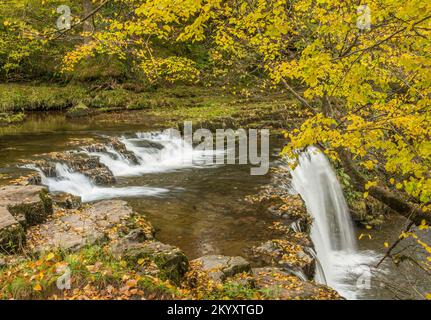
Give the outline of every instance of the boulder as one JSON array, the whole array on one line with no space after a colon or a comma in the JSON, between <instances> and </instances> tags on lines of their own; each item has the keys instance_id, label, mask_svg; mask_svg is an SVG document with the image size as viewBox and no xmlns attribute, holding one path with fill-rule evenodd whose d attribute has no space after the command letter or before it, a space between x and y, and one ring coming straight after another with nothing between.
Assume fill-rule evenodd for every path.
<instances>
[{"instance_id":1,"label":"boulder","mask_svg":"<svg viewBox=\"0 0 431 320\"><path fill-rule=\"evenodd\" d=\"M15 219L5 207L0 207L0 250L7 253L11 252L15 252L19 250L22 246L25 239L25 235L24 230L20 223Z\"/></svg>"},{"instance_id":2,"label":"boulder","mask_svg":"<svg viewBox=\"0 0 431 320\"><path fill-rule=\"evenodd\" d=\"M80 173L88 177L96 184L110 184L115 182L115 177L108 167L101 163L99 157L95 156L90 156L74 151L68 151L64 152L53 152L46 155L49 158L45 160L31 161L31 163L40 169L47 177L56 177L55 163L61 163L67 165L72 171Z\"/></svg>"},{"instance_id":3,"label":"boulder","mask_svg":"<svg viewBox=\"0 0 431 320\"><path fill-rule=\"evenodd\" d=\"M253 269L254 285L257 289L264 290L267 295L274 299L289 300L339 300L341 298L337 292L323 285L319 285L309 281L303 281L297 277L282 270L283 269L272 267L267 267L263 268L259 268Z\"/></svg>"},{"instance_id":4,"label":"boulder","mask_svg":"<svg viewBox=\"0 0 431 320\"><path fill-rule=\"evenodd\" d=\"M81 198L80 196L76 196L69 193L63 192L58 192L54 193L51 193L51 197L54 204L61 208L68 209L77 209L81 207L82 203Z\"/></svg>"},{"instance_id":5,"label":"boulder","mask_svg":"<svg viewBox=\"0 0 431 320\"><path fill-rule=\"evenodd\" d=\"M223 282L226 278L231 277L239 273L246 272L246 273L251 271L251 267L249 263L243 258L239 256L235 256L233 257L229 256L215 255L207 255L194 260L191 262L195 265L197 265L200 270L208 274L211 279L216 282Z\"/></svg>"},{"instance_id":6,"label":"boulder","mask_svg":"<svg viewBox=\"0 0 431 320\"><path fill-rule=\"evenodd\" d=\"M109 151L107 146L111 147L123 157L128 160L132 164L136 165L140 163L139 162L135 154L127 149L125 145L117 138L107 138L104 143L98 143L83 147L86 150L91 153L105 153L110 154L111 157L115 158L118 156L114 153Z\"/></svg>"},{"instance_id":7,"label":"boulder","mask_svg":"<svg viewBox=\"0 0 431 320\"><path fill-rule=\"evenodd\" d=\"M142 261L153 262L157 265L159 272L159 276L170 280L176 284L179 284L182 278L188 270L189 266L188 258L186 256L179 248L157 241L133 242L124 242L120 245L116 245L113 249L114 254L126 260L132 267L145 272L146 264ZM143 269L139 267L143 265Z\"/></svg>"},{"instance_id":8,"label":"boulder","mask_svg":"<svg viewBox=\"0 0 431 320\"><path fill-rule=\"evenodd\" d=\"M253 256L256 260L260 260L260 264L280 267L293 272L299 272L303 274L309 279L313 277L315 272L315 259L311 254L307 252L307 248L297 243L297 242L285 239L273 239L275 240L270 240L252 249Z\"/></svg>"},{"instance_id":9,"label":"boulder","mask_svg":"<svg viewBox=\"0 0 431 320\"><path fill-rule=\"evenodd\" d=\"M38 252L59 248L74 251L79 249L86 245L92 244L110 239L115 239L118 235L115 229L132 216L133 212L126 202L121 200L108 200L95 203L76 210L59 210L55 212L52 218L44 224L30 228L27 233L28 246L35 251Z\"/></svg>"},{"instance_id":10,"label":"boulder","mask_svg":"<svg viewBox=\"0 0 431 320\"><path fill-rule=\"evenodd\" d=\"M15 218L15 219L25 227L30 226L44 222L52 213L52 201L46 188L42 186L31 185L25 186L12 185L8 186L4 186L0 188L0 207L5 207Z\"/></svg>"}]
</instances>

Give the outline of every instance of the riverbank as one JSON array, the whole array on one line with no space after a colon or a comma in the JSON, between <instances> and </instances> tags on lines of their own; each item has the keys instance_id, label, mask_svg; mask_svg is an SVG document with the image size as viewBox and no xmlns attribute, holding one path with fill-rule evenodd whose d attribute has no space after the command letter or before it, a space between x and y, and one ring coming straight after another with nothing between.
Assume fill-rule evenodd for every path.
<instances>
[{"instance_id":1,"label":"riverbank","mask_svg":"<svg viewBox=\"0 0 431 320\"><path fill-rule=\"evenodd\" d=\"M272 240L255 248L253 255L262 262L252 264L241 256L205 255L190 261L181 249L173 245L160 242L154 229L145 216L138 214L123 200L105 200L82 204L80 197L65 193L48 193L45 188L39 185L41 176L54 174L49 161L62 161L98 184L105 184L115 177L95 157L83 158L75 153L55 153L48 156L45 162L36 162L42 173L21 178L2 188L0 195L2 209L0 217L3 224L0 234L0 245L5 253L0 256L0 297L4 299L214 299L339 299L338 294L326 287L297 276L296 272L312 277L315 262L302 248L310 245L306 235L283 228L277 228L281 238ZM301 200L295 199L296 206L282 209L284 217L290 216L289 221L304 220L298 211L305 212ZM122 146L113 141L117 151L132 157ZM260 201L264 211L274 204L270 201ZM99 144L87 147L94 150L104 147Z\"/></svg>"},{"instance_id":2,"label":"riverbank","mask_svg":"<svg viewBox=\"0 0 431 320\"><path fill-rule=\"evenodd\" d=\"M145 117L152 117L157 128L176 127L185 121L192 121L194 125L214 129L219 127L240 128L238 127L266 128L279 132L283 129L294 127L303 116L295 102L288 94L281 92L250 92L242 90L232 92L232 89L182 86L154 89L145 91L136 84L123 84L112 88L100 87L89 84L69 84L64 86L49 84L0 84L0 109L6 117L2 122L1 135L26 131L26 119L36 113L45 113L55 115L62 111L67 118L63 122L107 121L123 121L131 124L140 122ZM49 131L50 121L45 124ZM59 118L54 121L60 125ZM106 113L115 114L105 117Z\"/></svg>"}]
</instances>

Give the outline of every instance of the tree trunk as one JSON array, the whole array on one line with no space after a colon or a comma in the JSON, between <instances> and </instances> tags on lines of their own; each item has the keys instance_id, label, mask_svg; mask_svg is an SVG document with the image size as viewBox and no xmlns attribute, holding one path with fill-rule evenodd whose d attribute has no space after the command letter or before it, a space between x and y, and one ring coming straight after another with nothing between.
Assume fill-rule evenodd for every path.
<instances>
[{"instance_id":1,"label":"tree trunk","mask_svg":"<svg viewBox=\"0 0 431 320\"><path fill-rule=\"evenodd\" d=\"M348 154L345 150L339 151L340 158L347 173L352 180L353 184L359 191L363 192L367 191L371 196L385 204L393 210L414 222L416 225L420 225L423 219L429 224L431 224L431 214L428 214L392 193L390 190L378 186L374 186L365 191L366 180L362 176L355 168Z\"/></svg>"}]
</instances>

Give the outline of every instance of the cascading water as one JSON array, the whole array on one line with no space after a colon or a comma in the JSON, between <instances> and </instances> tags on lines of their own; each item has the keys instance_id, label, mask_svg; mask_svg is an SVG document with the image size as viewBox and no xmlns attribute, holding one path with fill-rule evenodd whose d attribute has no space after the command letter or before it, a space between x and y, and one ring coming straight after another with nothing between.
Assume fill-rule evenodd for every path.
<instances>
[{"instance_id":1,"label":"cascading water","mask_svg":"<svg viewBox=\"0 0 431 320\"><path fill-rule=\"evenodd\" d=\"M205 166L207 158L212 158L216 155L217 151L209 150L197 150L181 138L173 136L166 132L137 132L133 138L121 137L120 141L123 143L127 150L133 153L138 160L138 164L133 163L115 150L107 145L106 152L92 152L85 150L83 151L90 155L95 155L99 157L101 162L111 170L115 176L138 176L147 173L161 172L188 167L194 167ZM155 145L148 144L148 142L152 143Z\"/></svg>"},{"instance_id":2,"label":"cascading water","mask_svg":"<svg viewBox=\"0 0 431 320\"><path fill-rule=\"evenodd\" d=\"M311 147L299 155L298 165L291 171L293 191L299 193L305 203L307 210L313 219L311 236L321 268L317 268L316 281L320 283L325 283L337 290L340 294L349 299L358 298L359 291L356 285L358 277L369 274L369 267L377 258L373 252L358 252L351 218L342 190L335 173L325 155L316 148Z\"/></svg>"},{"instance_id":3,"label":"cascading water","mask_svg":"<svg viewBox=\"0 0 431 320\"><path fill-rule=\"evenodd\" d=\"M42 184L46 185L51 192L65 192L80 196L83 202L87 202L105 199L109 199L123 197L152 196L156 196L169 190L163 188L143 187L101 187L97 186L86 176L80 173L72 171L67 165L63 164L57 163L55 167L56 174L55 177L47 177L39 168L32 166L26 166L27 168L37 170L41 177Z\"/></svg>"},{"instance_id":4,"label":"cascading water","mask_svg":"<svg viewBox=\"0 0 431 320\"><path fill-rule=\"evenodd\" d=\"M134 163L120 152L110 145L106 145L103 151L90 151L83 148L82 152L90 155L99 157L101 163L107 166L115 177L138 176L147 173L160 172L189 167L205 166L209 157L213 158L218 153L211 150L194 150L192 146L179 137L172 136L167 132L136 133L132 138L121 137L120 140L128 151L134 154L139 163ZM32 165L25 167L38 171L44 184L52 191L62 191L81 196L83 202L122 197L155 196L168 191L167 189L142 186L114 187L101 187L96 185L86 176L72 170L65 164L55 163L55 177L47 177L42 170Z\"/></svg>"}]
</instances>

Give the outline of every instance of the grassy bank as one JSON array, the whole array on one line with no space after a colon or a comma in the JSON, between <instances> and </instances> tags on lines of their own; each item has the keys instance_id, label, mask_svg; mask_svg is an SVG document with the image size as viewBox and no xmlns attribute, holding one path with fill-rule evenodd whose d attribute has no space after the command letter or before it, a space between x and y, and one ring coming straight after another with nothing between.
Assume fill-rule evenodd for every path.
<instances>
[{"instance_id":1,"label":"grassy bank","mask_svg":"<svg viewBox=\"0 0 431 320\"><path fill-rule=\"evenodd\" d=\"M241 126L279 128L284 126L297 116L292 99L288 95L281 92L249 92L235 88L229 91L225 88L218 87L214 88L182 86L168 87L153 89L143 88L136 84L128 83L114 87L104 88L89 84L70 84L63 86L51 84L0 84L0 111L9 119L24 119L26 113L38 111L67 111L73 116L93 116L109 112L116 112L124 115L129 111L142 111L146 114L162 120L164 126L173 126L186 120L190 120L209 128L221 125L236 127ZM5 125L12 124L12 121L4 121Z\"/></svg>"}]
</instances>

